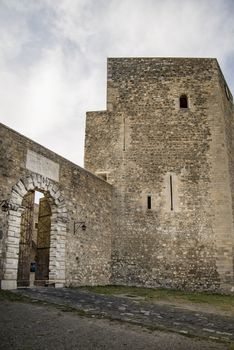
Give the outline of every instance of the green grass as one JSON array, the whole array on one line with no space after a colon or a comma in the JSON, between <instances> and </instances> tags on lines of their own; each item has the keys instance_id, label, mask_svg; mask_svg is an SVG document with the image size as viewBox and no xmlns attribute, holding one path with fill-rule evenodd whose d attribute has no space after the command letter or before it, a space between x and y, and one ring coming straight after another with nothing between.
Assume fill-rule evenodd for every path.
<instances>
[{"instance_id":1,"label":"green grass","mask_svg":"<svg viewBox=\"0 0 234 350\"><path fill-rule=\"evenodd\" d=\"M23 301L27 299L29 299L21 295L5 290L0 290L0 302L1 300L16 301Z\"/></svg>"},{"instance_id":2,"label":"green grass","mask_svg":"<svg viewBox=\"0 0 234 350\"><path fill-rule=\"evenodd\" d=\"M191 306L195 306L199 304L204 307L208 306L212 306L224 311L227 311L234 314L234 296L214 293L202 292L185 292L176 290L162 289L161 288L155 289L139 287L115 286L112 285L108 286L97 286L93 287L89 286L85 287L79 287L79 289L87 290L88 291L99 294L112 295L122 295L131 298L135 298L140 297L143 301L151 303L164 302L176 305L181 305L186 304ZM8 291L0 290L0 300L19 301L28 301L30 298Z\"/></svg>"},{"instance_id":3,"label":"green grass","mask_svg":"<svg viewBox=\"0 0 234 350\"><path fill-rule=\"evenodd\" d=\"M141 297L144 301L153 303L158 301L162 301L180 303L199 304L203 304L212 305L220 308L224 310L234 311L234 296L214 293L202 292L185 292L176 290L162 289L160 288L156 289L137 287L113 286L111 285L109 286L83 287L81 288L91 292L108 295L124 295L128 297Z\"/></svg>"}]
</instances>

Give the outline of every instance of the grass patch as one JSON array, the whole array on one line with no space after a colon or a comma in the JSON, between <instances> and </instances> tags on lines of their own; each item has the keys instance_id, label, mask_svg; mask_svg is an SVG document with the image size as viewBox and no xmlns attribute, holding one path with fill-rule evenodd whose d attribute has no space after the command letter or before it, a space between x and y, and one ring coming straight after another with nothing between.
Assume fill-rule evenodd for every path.
<instances>
[{"instance_id":1,"label":"grass patch","mask_svg":"<svg viewBox=\"0 0 234 350\"><path fill-rule=\"evenodd\" d=\"M43 306L52 307L57 309L62 312L74 312L80 316L92 317L87 313L87 312L81 309L78 309L74 307L64 304L60 304L51 302L46 300L34 299L30 298L30 297L19 294L5 290L0 290L0 302L4 300L4 301L19 302L27 303L39 306Z\"/></svg>"},{"instance_id":2,"label":"grass patch","mask_svg":"<svg viewBox=\"0 0 234 350\"><path fill-rule=\"evenodd\" d=\"M163 301L179 303L201 304L212 305L220 308L224 310L234 311L234 296L214 293L202 292L186 292L175 290L164 289L160 288L156 289L137 287L115 286L111 285L109 286L81 287L81 288L95 293L109 295L123 295L127 297L141 297L144 301L152 303L159 301Z\"/></svg>"},{"instance_id":3,"label":"grass patch","mask_svg":"<svg viewBox=\"0 0 234 350\"><path fill-rule=\"evenodd\" d=\"M24 296L20 295L13 292L11 292L7 290L0 290L0 302L1 300L16 301L24 301L29 299Z\"/></svg>"}]
</instances>

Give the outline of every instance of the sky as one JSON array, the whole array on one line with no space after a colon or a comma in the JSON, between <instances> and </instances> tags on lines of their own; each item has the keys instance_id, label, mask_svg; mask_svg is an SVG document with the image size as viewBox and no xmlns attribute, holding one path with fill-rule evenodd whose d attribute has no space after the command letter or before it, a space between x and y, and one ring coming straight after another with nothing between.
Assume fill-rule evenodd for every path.
<instances>
[{"instance_id":1,"label":"sky","mask_svg":"<svg viewBox=\"0 0 234 350\"><path fill-rule=\"evenodd\" d=\"M106 71L107 57L217 57L232 94L234 94L234 0L0 0L0 122L10 127L79 165L83 167L83 154L85 130L85 116L87 111L106 110Z\"/></svg>"}]
</instances>

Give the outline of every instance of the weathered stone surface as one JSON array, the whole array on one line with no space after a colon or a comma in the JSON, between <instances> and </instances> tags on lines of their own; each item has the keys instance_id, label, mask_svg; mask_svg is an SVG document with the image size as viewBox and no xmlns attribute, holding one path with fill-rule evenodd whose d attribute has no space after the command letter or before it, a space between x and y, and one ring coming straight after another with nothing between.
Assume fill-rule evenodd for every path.
<instances>
[{"instance_id":1,"label":"weathered stone surface","mask_svg":"<svg viewBox=\"0 0 234 350\"><path fill-rule=\"evenodd\" d=\"M108 62L107 111L87 113L85 156L85 170L10 129L0 123L0 202L5 204L0 211L0 278L4 287L16 284L20 233L21 215L24 210L22 202L26 193L37 190L44 193L51 206L51 216L49 282L58 286L73 285L120 283L132 285L159 286L195 290L231 290L234 283L233 272L234 232L233 226L234 206L233 106L231 94L215 59L149 58L110 58ZM181 106L181 97L187 103L187 107ZM81 229L84 222L86 230Z\"/></svg>"},{"instance_id":2,"label":"weathered stone surface","mask_svg":"<svg viewBox=\"0 0 234 350\"><path fill-rule=\"evenodd\" d=\"M55 181L59 181L59 164L37 153L30 150L28 150L27 153L26 164L26 168L29 170L39 174L45 177L47 177Z\"/></svg>"},{"instance_id":3,"label":"weathered stone surface","mask_svg":"<svg viewBox=\"0 0 234 350\"><path fill-rule=\"evenodd\" d=\"M2 147L7 149L6 158L2 157L3 164L7 162L5 169L8 169L8 173L0 177L0 200L6 199L14 206L14 210L8 210L7 214L0 210L0 225L6 227L3 231L0 240L0 276L2 288L11 288L16 286L17 270L19 247L21 214L23 210L21 207L23 198L28 191L37 190L41 191L51 199L51 230L49 280L57 286L108 283L110 278L111 242L111 209L112 189L110 185L84 170L32 141L0 124L0 136ZM38 174L30 171L27 157L29 153L40 159L39 170L41 170L43 164L58 164L60 171L60 181L58 182L41 175L42 171ZM83 220L86 222L86 231L78 230L75 234L73 228L74 222ZM73 186L75 176L79 181L75 180L77 186ZM79 265L75 258L79 256ZM8 164L15 164L12 168ZM37 166L34 161L35 171Z\"/></svg>"},{"instance_id":4,"label":"weathered stone surface","mask_svg":"<svg viewBox=\"0 0 234 350\"><path fill-rule=\"evenodd\" d=\"M85 167L96 174L106 173L115 190L114 211L113 215L114 225L112 252L112 282L133 285L160 286L193 289L206 289L215 290L226 283L233 283L233 248L234 244L233 217L234 174L233 163L233 105L230 94L228 99L225 92L228 88L215 59L149 58L109 58L108 63L107 102L107 111L87 113L85 156ZM187 95L188 108L180 108L180 95ZM151 209L147 209L148 196L150 197Z\"/></svg>"}]
</instances>

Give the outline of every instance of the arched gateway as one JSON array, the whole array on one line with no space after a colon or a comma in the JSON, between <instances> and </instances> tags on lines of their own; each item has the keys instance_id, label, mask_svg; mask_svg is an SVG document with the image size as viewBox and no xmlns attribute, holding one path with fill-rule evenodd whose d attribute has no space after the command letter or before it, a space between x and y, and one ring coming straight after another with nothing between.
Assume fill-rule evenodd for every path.
<instances>
[{"instance_id":1,"label":"arched gateway","mask_svg":"<svg viewBox=\"0 0 234 350\"><path fill-rule=\"evenodd\" d=\"M57 287L62 287L65 282L65 244L67 227L68 215L64 199L57 185L49 179L37 174L33 174L19 180L15 186L12 189L10 200L8 206L8 222L7 235L5 243L5 253L3 277L1 284L1 289L13 289L17 288L17 279L19 263L19 252L22 214L25 210L23 200L28 193L38 191L42 192L48 199L50 203L51 214L50 218L51 222L49 238L50 236L49 253L49 276L48 283L53 284Z\"/></svg>"}]
</instances>

